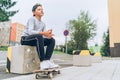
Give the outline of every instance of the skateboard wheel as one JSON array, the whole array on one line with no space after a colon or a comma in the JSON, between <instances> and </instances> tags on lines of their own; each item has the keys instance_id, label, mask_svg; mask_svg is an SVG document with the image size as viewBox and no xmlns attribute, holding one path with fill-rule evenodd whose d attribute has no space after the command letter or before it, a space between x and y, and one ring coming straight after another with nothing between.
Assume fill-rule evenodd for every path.
<instances>
[{"instance_id":1,"label":"skateboard wheel","mask_svg":"<svg viewBox=\"0 0 120 80\"><path fill-rule=\"evenodd\" d=\"M40 78L40 75L38 74L36 74L35 78L38 79Z\"/></svg>"},{"instance_id":2,"label":"skateboard wheel","mask_svg":"<svg viewBox=\"0 0 120 80\"><path fill-rule=\"evenodd\" d=\"M58 70L58 74L60 74L60 70Z\"/></svg>"}]
</instances>

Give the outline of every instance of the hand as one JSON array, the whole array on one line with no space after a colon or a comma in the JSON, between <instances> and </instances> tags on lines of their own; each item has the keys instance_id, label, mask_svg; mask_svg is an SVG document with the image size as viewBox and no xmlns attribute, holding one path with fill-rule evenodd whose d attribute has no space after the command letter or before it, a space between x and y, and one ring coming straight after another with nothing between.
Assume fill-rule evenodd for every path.
<instances>
[{"instance_id":1,"label":"hand","mask_svg":"<svg viewBox=\"0 0 120 80\"><path fill-rule=\"evenodd\" d=\"M54 36L54 34L50 34L46 37L50 39Z\"/></svg>"},{"instance_id":2,"label":"hand","mask_svg":"<svg viewBox=\"0 0 120 80\"><path fill-rule=\"evenodd\" d=\"M48 29L50 30L44 32L44 36L48 37L49 39L53 37L51 36L54 36L54 34L52 34L52 29Z\"/></svg>"},{"instance_id":3,"label":"hand","mask_svg":"<svg viewBox=\"0 0 120 80\"><path fill-rule=\"evenodd\" d=\"M48 31L51 35L52 33L52 29L49 29Z\"/></svg>"}]
</instances>

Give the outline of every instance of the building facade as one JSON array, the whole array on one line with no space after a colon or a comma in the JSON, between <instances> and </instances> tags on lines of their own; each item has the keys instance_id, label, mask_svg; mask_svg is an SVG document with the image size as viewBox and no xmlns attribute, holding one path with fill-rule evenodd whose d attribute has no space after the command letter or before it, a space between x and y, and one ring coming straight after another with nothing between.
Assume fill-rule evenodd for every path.
<instances>
[{"instance_id":1,"label":"building facade","mask_svg":"<svg viewBox=\"0 0 120 80\"><path fill-rule=\"evenodd\" d=\"M10 41L11 45L19 44L20 42L21 37L23 33L25 26L23 24L17 23L13 23L11 24L11 28Z\"/></svg>"},{"instance_id":2,"label":"building facade","mask_svg":"<svg viewBox=\"0 0 120 80\"><path fill-rule=\"evenodd\" d=\"M109 36L110 42L110 55L113 57L120 57L120 8L119 10L120 6L120 0L108 0L108 6L109 20L109 34L110 38Z\"/></svg>"},{"instance_id":3,"label":"building facade","mask_svg":"<svg viewBox=\"0 0 120 80\"><path fill-rule=\"evenodd\" d=\"M10 27L11 21L8 21L4 22L0 22L0 46L8 46L9 45L10 35Z\"/></svg>"}]
</instances>

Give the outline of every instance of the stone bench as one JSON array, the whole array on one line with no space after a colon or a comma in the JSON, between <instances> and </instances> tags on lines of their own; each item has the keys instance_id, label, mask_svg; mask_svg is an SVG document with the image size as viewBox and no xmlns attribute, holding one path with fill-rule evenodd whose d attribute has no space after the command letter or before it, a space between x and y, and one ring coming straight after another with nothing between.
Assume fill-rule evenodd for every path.
<instances>
[{"instance_id":1,"label":"stone bench","mask_svg":"<svg viewBox=\"0 0 120 80\"><path fill-rule=\"evenodd\" d=\"M91 64L91 56L88 50L82 50L79 55L73 55L73 65L76 66L90 66Z\"/></svg>"},{"instance_id":2,"label":"stone bench","mask_svg":"<svg viewBox=\"0 0 120 80\"><path fill-rule=\"evenodd\" d=\"M39 69L40 63L40 59L39 61L38 55L36 49L36 47L23 45L19 45L17 46L12 46L8 47L7 59L7 63L6 72L16 73L21 74L30 73L35 70L38 69Z\"/></svg>"},{"instance_id":3,"label":"stone bench","mask_svg":"<svg viewBox=\"0 0 120 80\"><path fill-rule=\"evenodd\" d=\"M102 61L102 57L100 52L96 52L93 56L91 56L92 63L101 63Z\"/></svg>"}]
</instances>

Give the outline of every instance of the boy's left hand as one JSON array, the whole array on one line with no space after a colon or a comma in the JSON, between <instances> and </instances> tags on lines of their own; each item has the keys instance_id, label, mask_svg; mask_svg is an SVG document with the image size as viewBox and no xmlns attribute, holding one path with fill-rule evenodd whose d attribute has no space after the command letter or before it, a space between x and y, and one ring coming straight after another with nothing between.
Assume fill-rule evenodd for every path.
<instances>
[{"instance_id":1,"label":"boy's left hand","mask_svg":"<svg viewBox=\"0 0 120 80\"><path fill-rule=\"evenodd\" d=\"M48 30L49 34L47 37L50 39L55 35L53 34L52 33L52 29L50 29Z\"/></svg>"}]
</instances>

